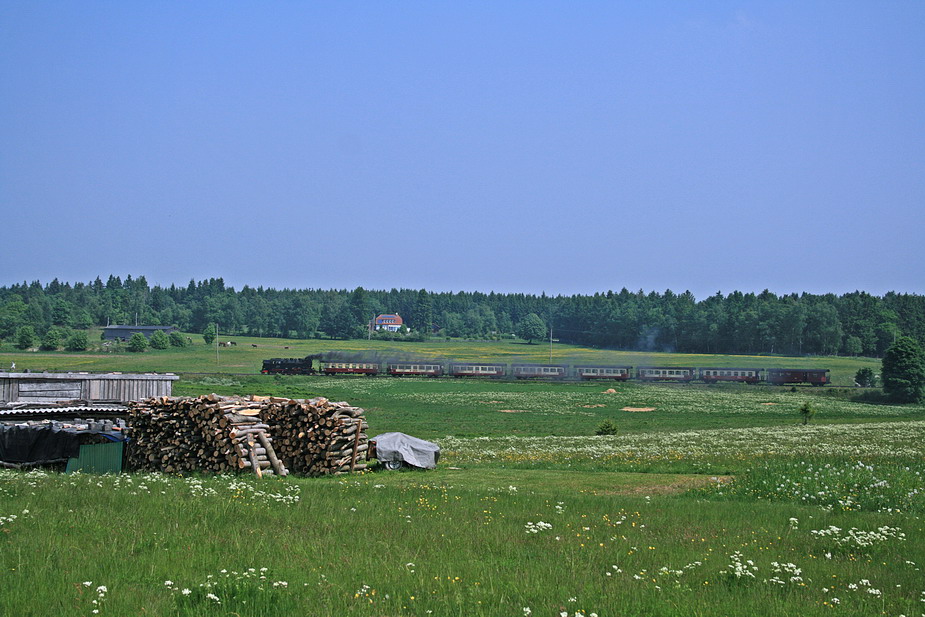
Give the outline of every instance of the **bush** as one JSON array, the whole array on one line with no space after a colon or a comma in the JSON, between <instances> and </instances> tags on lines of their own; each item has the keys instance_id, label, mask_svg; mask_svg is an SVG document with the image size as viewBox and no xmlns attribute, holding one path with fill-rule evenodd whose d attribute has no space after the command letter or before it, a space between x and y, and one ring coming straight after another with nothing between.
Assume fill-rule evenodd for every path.
<instances>
[{"instance_id":1,"label":"bush","mask_svg":"<svg viewBox=\"0 0 925 617\"><path fill-rule=\"evenodd\" d=\"M618 427L612 420L608 419L601 423L595 431L595 435L601 436L606 435L618 435Z\"/></svg>"},{"instance_id":2,"label":"bush","mask_svg":"<svg viewBox=\"0 0 925 617\"><path fill-rule=\"evenodd\" d=\"M169 344L174 347L179 347L181 348L187 346L187 341L185 337L177 331L175 331L170 333L169 338Z\"/></svg>"},{"instance_id":3,"label":"bush","mask_svg":"<svg viewBox=\"0 0 925 617\"><path fill-rule=\"evenodd\" d=\"M41 342L40 347L42 350L49 351L54 351L61 347L68 334L65 330L56 326L52 326L46 333Z\"/></svg>"},{"instance_id":4,"label":"bush","mask_svg":"<svg viewBox=\"0 0 925 617\"><path fill-rule=\"evenodd\" d=\"M858 370L855 376L855 383L861 387L876 387L877 377L871 368L863 368Z\"/></svg>"},{"instance_id":5,"label":"bush","mask_svg":"<svg viewBox=\"0 0 925 617\"><path fill-rule=\"evenodd\" d=\"M34 347L36 344L36 335L33 326L21 326L16 330L15 341L15 346L20 349L25 350Z\"/></svg>"},{"instance_id":6,"label":"bush","mask_svg":"<svg viewBox=\"0 0 925 617\"><path fill-rule=\"evenodd\" d=\"M149 343L151 348L160 350L167 349L170 345L170 339L163 331L157 330L152 335Z\"/></svg>"},{"instance_id":7,"label":"bush","mask_svg":"<svg viewBox=\"0 0 925 617\"><path fill-rule=\"evenodd\" d=\"M85 351L89 343L87 333L82 331L73 331L66 340L64 344L65 349L69 351Z\"/></svg>"},{"instance_id":8,"label":"bush","mask_svg":"<svg viewBox=\"0 0 925 617\"><path fill-rule=\"evenodd\" d=\"M133 334L128 343L128 350L132 352L144 352L148 345L148 340L142 333L138 333Z\"/></svg>"},{"instance_id":9,"label":"bush","mask_svg":"<svg viewBox=\"0 0 925 617\"><path fill-rule=\"evenodd\" d=\"M803 420L802 424L807 425L816 413L816 409L809 402L805 402L800 406L799 411Z\"/></svg>"}]
</instances>

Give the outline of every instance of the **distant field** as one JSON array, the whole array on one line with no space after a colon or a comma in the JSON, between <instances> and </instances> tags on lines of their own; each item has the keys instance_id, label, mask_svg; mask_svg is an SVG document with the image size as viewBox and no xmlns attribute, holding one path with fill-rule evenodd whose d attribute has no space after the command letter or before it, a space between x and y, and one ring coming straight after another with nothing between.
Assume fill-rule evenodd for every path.
<instances>
[{"instance_id":1,"label":"distant field","mask_svg":"<svg viewBox=\"0 0 925 617\"><path fill-rule=\"evenodd\" d=\"M334 400L346 400L367 410L372 432L403 431L424 437L510 435L592 435L603 419L615 420L621 431L633 433L730 427L765 426L799 423L799 404L810 400L818 409L815 423L880 421L921 417L925 407L873 405L844 400L839 389L800 388L795 392L783 387L734 385L718 386L672 384L516 382L486 380L369 378L365 377L255 376L187 376L175 384L176 394L195 395L212 392L220 394L270 394L300 398L324 396Z\"/></svg>"},{"instance_id":2,"label":"distant field","mask_svg":"<svg viewBox=\"0 0 925 617\"><path fill-rule=\"evenodd\" d=\"M852 400L858 389L694 384L574 383L258 375L264 357L297 357L328 350L401 352L440 357L548 362L549 346L513 343L451 342L401 345L355 341L286 341L237 337L234 348L195 347L135 354L0 353L0 363L15 360L19 369L179 372L174 394L269 394L297 398L323 396L365 407L372 435L397 430L439 442L443 452L437 471L375 472L319 479L173 476L140 473L103 477L0 470L0 615L269 616L299 614L362 616L555 616L580 617L726 615L734 616L925 615L925 525L925 406L875 405ZM880 368L877 359L787 358L625 353L555 345L552 362L757 367L782 366L830 368L836 382L847 386L858 367ZM805 401L819 409L811 425L802 426L797 408ZM617 424L616 436L593 435L604 419Z\"/></svg>"},{"instance_id":3,"label":"distant field","mask_svg":"<svg viewBox=\"0 0 925 617\"><path fill-rule=\"evenodd\" d=\"M243 337L221 337L221 340L233 340L238 344L234 347L216 349L203 343L201 335L189 334L195 345L183 349L149 350L143 353L118 353L23 352L5 346L0 354L0 368L6 368L15 360L18 369L42 370L243 373L259 373L264 359L275 357L300 357L327 351L366 352L389 356L416 356L465 360L487 359L503 362L550 363L550 346L546 344L529 345L518 341L434 341L423 343L404 343L357 340L342 341L324 340L295 340ZM590 364L735 367L752 368L782 367L830 369L834 385L853 386L857 369L868 367L879 373L880 359L847 357L789 357L767 356L680 354L601 350L556 343L552 346L551 361L556 364Z\"/></svg>"}]
</instances>

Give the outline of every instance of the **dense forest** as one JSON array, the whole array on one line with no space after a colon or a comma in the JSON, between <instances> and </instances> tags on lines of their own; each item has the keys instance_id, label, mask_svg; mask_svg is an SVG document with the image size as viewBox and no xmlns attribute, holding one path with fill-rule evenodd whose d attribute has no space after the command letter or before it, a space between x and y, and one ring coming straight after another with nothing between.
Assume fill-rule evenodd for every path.
<instances>
[{"instance_id":1,"label":"dense forest","mask_svg":"<svg viewBox=\"0 0 925 617\"><path fill-rule=\"evenodd\" d=\"M36 282L0 287L0 338L12 341L20 327L30 326L38 337L54 328L79 330L110 324L175 325L185 332L200 332L215 322L222 334L305 338L366 338L369 319L380 312L400 313L411 332L379 335L412 340L434 335L453 337L486 338L508 335L531 313L539 316L559 341L599 347L699 353L753 353L881 356L897 335L906 334L925 344L925 296L889 292L883 298L859 291L842 295L750 293L734 292L697 301L691 293L622 291L588 295L558 296L469 292L437 293L424 290L337 290L244 288L236 290L217 278L171 287L150 286L144 276L110 277L88 283Z\"/></svg>"}]
</instances>

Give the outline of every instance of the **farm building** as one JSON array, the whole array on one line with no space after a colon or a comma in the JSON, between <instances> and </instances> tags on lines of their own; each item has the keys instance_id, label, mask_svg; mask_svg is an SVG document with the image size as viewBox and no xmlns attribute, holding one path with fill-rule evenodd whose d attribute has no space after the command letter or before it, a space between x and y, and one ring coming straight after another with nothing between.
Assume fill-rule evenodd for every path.
<instances>
[{"instance_id":1,"label":"farm building","mask_svg":"<svg viewBox=\"0 0 925 617\"><path fill-rule=\"evenodd\" d=\"M397 332L403 324L403 319L397 314L381 314L376 317L372 325L373 329L378 330L386 330L392 332Z\"/></svg>"},{"instance_id":2,"label":"farm building","mask_svg":"<svg viewBox=\"0 0 925 617\"><path fill-rule=\"evenodd\" d=\"M159 331L169 334L178 330L175 326L142 326L120 325L111 325L103 328L103 340L110 341L118 340L125 341L129 340L134 333L142 333L146 338L150 339L154 332Z\"/></svg>"},{"instance_id":3,"label":"farm building","mask_svg":"<svg viewBox=\"0 0 925 617\"><path fill-rule=\"evenodd\" d=\"M124 402L162 396L170 396L172 392L172 382L179 378L174 374L125 374L117 373L103 374L81 373L0 373L0 402L19 403L47 403L76 400L92 402L107 401Z\"/></svg>"}]
</instances>

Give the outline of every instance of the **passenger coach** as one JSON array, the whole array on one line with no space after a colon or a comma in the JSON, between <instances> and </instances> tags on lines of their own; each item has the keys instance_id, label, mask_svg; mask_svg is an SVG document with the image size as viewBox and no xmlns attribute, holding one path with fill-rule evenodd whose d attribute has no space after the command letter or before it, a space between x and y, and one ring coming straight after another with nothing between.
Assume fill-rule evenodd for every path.
<instances>
[{"instance_id":1,"label":"passenger coach","mask_svg":"<svg viewBox=\"0 0 925 617\"><path fill-rule=\"evenodd\" d=\"M561 379L567 376L568 367L563 365L514 364L512 364L512 376L517 379Z\"/></svg>"},{"instance_id":2,"label":"passenger coach","mask_svg":"<svg viewBox=\"0 0 925 617\"><path fill-rule=\"evenodd\" d=\"M630 379L632 366L582 366L576 365L574 368L576 377L583 380L613 380L626 381Z\"/></svg>"},{"instance_id":3,"label":"passenger coach","mask_svg":"<svg viewBox=\"0 0 925 617\"><path fill-rule=\"evenodd\" d=\"M377 363L349 362L326 362L322 361L320 370L323 374L330 375L347 374L378 375L381 366Z\"/></svg>"},{"instance_id":4,"label":"passenger coach","mask_svg":"<svg viewBox=\"0 0 925 617\"><path fill-rule=\"evenodd\" d=\"M740 382L750 384L755 384L761 382L761 369L747 368L701 368L699 371L699 379L707 384L721 382Z\"/></svg>"},{"instance_id":5,"label":"passenger coach","mask_svg":"<svg viewBox=\"0 0 925 617\"><path fill-rule=\"evenodd\" d=\"M449 367L449 375L456 377L489 377L500 378L506 376L507 368L505 364L479 364L457 363L452 363Z\"/></svg>"},{"instance_id":6,"label":"passenger coach","mask_svg":"<svg viewBox=\"0 0 925 617\"><path fill-rule=\"evenodd\" d=\"M443 364L418 362L410 362L408 363L390 363L387 367L387 374L394 376L419 376L438 377L443 374Z\"/></svg>"},{"instance_id":7,"label":"passenger coach","mask_svg":"<svg viewBox=\"0 0 925 617\"><path fill-rule=\"evenodd\" d=\"M637 368L637 378L642 381L664 381L689 382L696 378L696 369L689 367L663 367L643 366Z\"/></svg>"}]
</instances>

